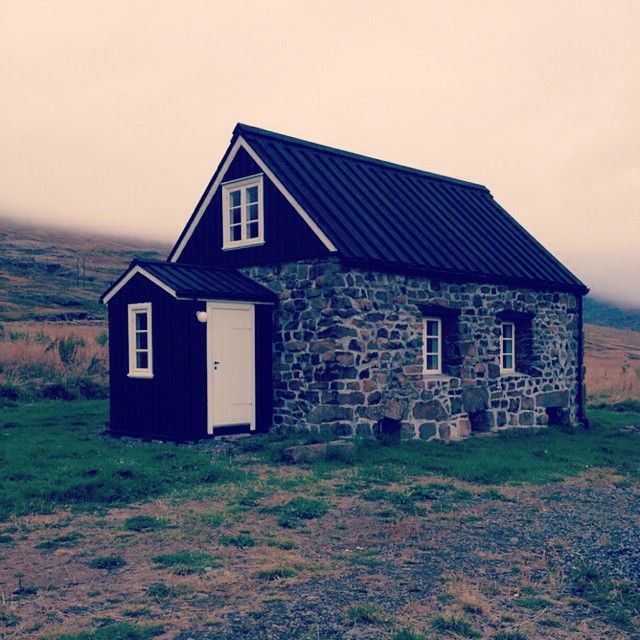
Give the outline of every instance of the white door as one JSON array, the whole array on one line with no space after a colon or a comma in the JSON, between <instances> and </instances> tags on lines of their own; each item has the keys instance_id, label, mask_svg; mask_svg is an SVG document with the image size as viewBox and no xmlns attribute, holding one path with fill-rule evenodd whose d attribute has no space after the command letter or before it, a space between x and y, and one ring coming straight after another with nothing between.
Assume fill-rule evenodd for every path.
<instances>
[{"instance_id":1,"label":"white door","mask_svg":"<svg viewBox=\"0 0 640 640\"><path fill-rule=\"evenodd\" d=\"M208 395L208 433L212 434L215 427L238 425L249 425L251 430L255 429L255 361L254 306L249 304L207 302L207 367Z\"/></svg>"}]
</instances>

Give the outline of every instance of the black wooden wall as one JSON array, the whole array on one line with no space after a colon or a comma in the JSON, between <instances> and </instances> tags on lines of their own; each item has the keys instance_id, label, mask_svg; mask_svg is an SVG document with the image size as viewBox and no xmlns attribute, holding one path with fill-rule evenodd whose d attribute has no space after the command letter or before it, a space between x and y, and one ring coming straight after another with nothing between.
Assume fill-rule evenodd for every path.
<instances>
[{"instance_id":1,"label":"black wooden wall","mask_svg":"<svg viewBox=\"0 0 640 640\"><path fill-rule=\"evenodd\" d=\"M206 302L176 300L143 276L137 274L109 301L110 417L110 430L116 434L172 440L192 440L207 437L206 324L196 320L196 310L205 310ZM256 431L266 431L271 427L273 390L272 377L272 305L256 305ZM153 378L128 378L128 303L152 302Z\"/></svg>"},{"instance_id":2,"label":"black wooden wall","mask_svg":"<svg viewBox=\"0 0 640 640\"><path fill-rule=\"evenodd\" d=\"M179 258L178 262L194 264L212 264L251 265L294 260L328 254L328 250L265 174L263 181L264 205L264 244L260 246L222 251L222 216L221 189L220 186ZM223 182L261 173L261 169L244 149L240 149L223 178Z\"/></svg>"}]
</instances>

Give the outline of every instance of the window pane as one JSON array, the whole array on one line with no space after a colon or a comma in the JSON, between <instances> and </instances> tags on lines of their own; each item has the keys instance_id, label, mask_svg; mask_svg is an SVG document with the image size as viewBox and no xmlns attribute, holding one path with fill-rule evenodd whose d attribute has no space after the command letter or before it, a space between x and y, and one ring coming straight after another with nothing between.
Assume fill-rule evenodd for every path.
<instances>
[{"instance_id":1,"label":"window pane","mask_svg":"<svg viewBox=\"0 0 640 640\"><path fill-rule=\"evenodd\" d=\"M505 338L511 338L513 335L513 325L508 323L502 325L502 329L503 329L502 333Z\"/></svg>"},{"instance_id":2,"label":"window pane","mask_svg":"<svg viewBox=\"0 0 640 640\"><path fill-rule=\"evenodd\" d=\"M513 341L510 339L507 339L503 340L503 353L508 354L512 354L513 352Z\"/></svg>"},{"instance_id":3,"label":"window pane","mask_svg":"<svg viewBox=\"0 0 640 640\"><path fill-rule=\"evenodd\" d=\"M241 234L242 229L241 225L236 225L238 226L232 226L230 229L230 237L231 241L238 241L242 239Z\"/></svg>"},{"instance_id":4,"label":"window pane","mask_svg":"<svg viewBox=\"0 0 640 640\"><path fill-rule=\"evenodd\" d=\"M427 320L427 335L430 336L438 336L438 322L434 320Z\"/></svg>"},{"instance_id":5,"label":"window pane","mask_svg":"<svg viewBox=\"0 0 640 640\"><path fill-rule=\"evenodd\" d=\"M513 356L507 354L503 356L503 368L506 369L513 369Z\"/></svg>"},{"instance_id":6,"label":"window pane","mask_svg":"<svg viewBox=\"0 0 640 640\"><path fill-rule=\"evenodd\" d=\"M235 209L231 209L231 224L237 224L241 222L241 209L239 208L233 208Z\"/></svg>"},{"instance_id":7,"label":"window pane","mask_svg":"<svg viewBox=\"0 0 640 640\"><path fill-rule=\"evenodd\" d=\"M256 203L257 204L252 204L248 206L247 213L247 219L250 221L258 220L258 204Z\"/></svg>"},{"instance_id":8,"label":"window pane","mask_svg":"<svg viewBox=\"0 0 640 640\"><path fill-rule=\"evenodd\" d=\"M253 186L246 189L246 193L247 203L257 203L258 199L258 188L257 186Z\"/></svg>"},{"instance_id":9,"label":"window pane","mask_svg":"<svg viewBox=\"0 0 640 640\"><path fill-rule=\"evenodd\" d=\"M428 354L429 353L438 353L438 338L427 338L427 342L426 346Z\"/></svg>"},{"instance_id":10,"label":"window pane","mask_svg":"<svg viewBox=\"0 0 640 640\"><path fill-rule=\"evenodd\" d=\"M137 330L147 330L147 312L139 312L135 314L135 326Z\"/></svg>"},{"instance_id":11,"label":"window pane","mask_svg":"<svg viewBox=\"0 0 640 640\"><path fill-rule=\"evenodd\" d=\"M259 234L258 224L257 220L256 222L252 222L248 224L247 225L247 238L257 238Z\"/></svg>"},{"instance_id":12,"label":"window pane","mask_svg":"<svg viewBox=\"0 0 640 640\"><path fill-rule=\"evenodd\" d=\"M229 199L230 205L231 207L240 206L240 199L241 195L240 190L234 190L236 191L231 191L229 194Z\"/></svg>"},{"instance_id":13,"label":"window pane","mask_svg":"<svg viewBox=\"0 0 640 640\"><path fill-rule=\"evenodd\" d=\"M136 349L148 349L148 332L136 332Z\"/></svg>"},{"instance_id":14,"label":"window pane","mask_svg":"<svg viewBox=\"0 0 640 640\"><path fill-rule=\"evenodd\" d=\"M426 366L427 370L431 371L438 370L439 368L439 357L436 355L427 355L427 359Z\"/></svg>"},{"instance_id":15,"label":"window pane","mask_svg":"<svg viewBox=\"0 0 640 640\"><path fill-rule=\"evenodd\" d=\"M136 367L139 369L148 369L148 351L136 352Z\"/></svg>"}]
</instances>

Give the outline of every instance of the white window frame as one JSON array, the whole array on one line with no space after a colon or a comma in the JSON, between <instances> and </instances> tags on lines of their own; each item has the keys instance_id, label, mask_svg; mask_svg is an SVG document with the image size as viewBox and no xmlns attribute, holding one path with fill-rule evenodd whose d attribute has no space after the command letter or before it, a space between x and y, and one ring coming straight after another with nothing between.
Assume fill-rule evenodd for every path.
<instances>
[{"instance_id":1,"label":"white window frame","mask_svg":"<svg viewBox=\"0 0 640 640\"><path fill-rule=\"evenodd\" d=\"M442 374L442 320L438 317L423 317L423 374L428 375L437 375ZM434 337L433 335L429 336L427 334L427 322L436 322L438 329L438 342L437 353L432 351L428 352L427 349L427 341L429 337ZM427 369L427 355L438 355L438 367L435 369Z\"/></svg>"},{"instance_id":2,"label":"white window frame","mask_svg":"<svg viewBox=\"0 0 640 640\"><path fill-rule=\"evenodd\" d=\"M503 321L500 328L501 332L500 337L500 369L502 373L514 373L516 370L516 327L514 322L510 321ZM512 358L512 368L504 368L504 356L509 354ZM511 338L504 338L504 327L508 325L511 326ZM510 340L512 345L511 351L506 352L504 346L506 340Z\"/></svg>"},{"instance_id":3,"label":"white window frame","mask_svg":"<svg viewBox=\"0 0 640 640\"><path fill-rule=\"evenodd\" d=\"M128 377L137 378L153 378L153 348L152 325L152 305L150 301L145 303L136 303L128 305L128 354L129 366ZM147 316L147 329L140 331L136 329L135 318L137 313L145 312ZM136 333L146 331L147 335L147 349L138 349L136 346ZM141 368L137 367L136 353L145 351L148 355L146 368Z\"/></svg>"},{"instance_id":4,"label":"white window frame","mask_svg":"<svg viewBox=\"0 0 640 640\"><path fill-rule=\"evenodd\" d=\"M222 196L223 250L242 248L264 244L264 219L263 190L263 174L255 175L223 183L221 192ZM258 191L258 236L254 238L247 238L247 217L246 196L247 188L257 187ZM241 232L241 240L231 240L230 228L231 226L230 193L240 190Z\"/></svg>"}]
</instances>

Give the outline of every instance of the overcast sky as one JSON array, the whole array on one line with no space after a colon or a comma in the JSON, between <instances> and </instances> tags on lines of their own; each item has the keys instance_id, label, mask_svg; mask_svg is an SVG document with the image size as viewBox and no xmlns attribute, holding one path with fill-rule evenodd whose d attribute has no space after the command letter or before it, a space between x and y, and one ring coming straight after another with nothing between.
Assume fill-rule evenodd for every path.
<instances>
[{"instance_id":1,"label":"overcast sky","mask_svg":"<svg viewBox=\"0 0 640 640\"><path fill-rule=\"evenodd\" d=\"M640 306L640 1L587 2L337 1L189 2L0 0L0 212L26 219L175 241L225 149L237 121L415 167L486 184L500 203L600 296Z\"/></svg>"}]
</instances>

